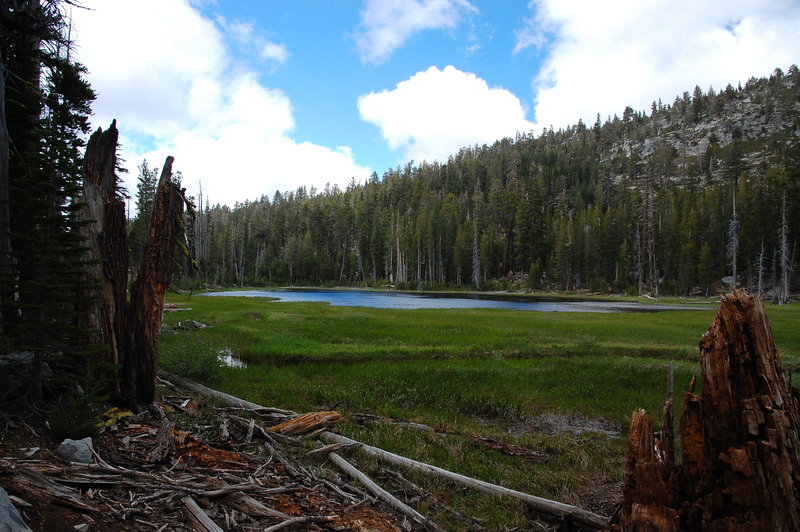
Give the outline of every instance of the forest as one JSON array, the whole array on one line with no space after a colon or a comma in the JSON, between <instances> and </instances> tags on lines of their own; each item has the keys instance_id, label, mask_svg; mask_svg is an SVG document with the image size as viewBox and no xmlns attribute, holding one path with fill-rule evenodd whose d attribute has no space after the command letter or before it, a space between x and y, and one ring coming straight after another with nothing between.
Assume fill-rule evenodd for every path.
<instances>
[{"instance_id":1,"label":"forest","mask_svg":"<svg viewBox=\"0 0 800 532\"><path fill-rule=\"evenodd\" d=\"M581 122L565 129L520 133L489 145L465 147L442 162L409 162L359 183L354 180L344 189L331 184L323 190L303 187L227 207L195 191L196 216L186 219L187 246L196 262L183 258L179 277L185 287L282 285L361 286L418 289L537 290L610 292L638 295L708 295L735 285L783 302L799 281L794 266L800 219L800 73L794 64L785 73L778 67L769 78L752 78L743 85L682 93L670 105L654 100L648 113L631 108L590 126ZM131 244L134 257L141 241L158 172L145 161L138 167L137 216L131 221Z\"/></svg>"}]
</instances>

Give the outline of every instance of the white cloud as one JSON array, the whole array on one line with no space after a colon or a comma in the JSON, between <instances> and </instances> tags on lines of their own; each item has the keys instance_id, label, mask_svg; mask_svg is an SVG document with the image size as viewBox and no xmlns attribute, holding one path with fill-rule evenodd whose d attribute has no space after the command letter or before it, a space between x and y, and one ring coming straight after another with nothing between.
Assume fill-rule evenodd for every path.
<instances>
[{"instance_id":1,"label":"white cloud","mask_svg":"<svg viewBox=\"0 0 800 532\"><path fill-rule=\"evenodd\" d=\"M525 119L525 111L518 98L505 89L489 87L485 81L470 73L463 72L450 65L441 70L432 65L425 71L419 72L407 80L398 83L395 89L370 93L359 98L358 107L362 119L379 127L383 136L392 150L403 150L403 158L419 161L443 160L463 147L493 142L499 138L513 136L519 131L528 132L534 125Z\"/></svg>"},{"instance_id":2,"label":"white cloud","mask_svg":"<svg viewBox=\"0 0 800 532\"><path fill-rule=\"evenodd\" d=\"M212 202L229 204L271 194L276 190L290 190L302 185L321 188L328 182L344 185L353 177L365 180L371 170L357 164L350 150L320 146L293 140L290 135L295 125L291 101L282 91L265 87L257 81L256 74L239 64L226 46L226 36L252 43L254 31L250 24L217 24L204 17L185 0L98 0L86 3L94 10L75 10L73 14L77 31L78 59L90 69L89 80L99 95L94 107L93 126L105 128L116 117L120 130L123 155L131 172L125 178L129 192L135 192L135 168L144 157L154 166L161 166L167 154L175 157L174 170L182 170L188 194L195 195L201 181L204 193ZM281 45L266 46L268 59L281 62L289 56Z\"/></svg>"},{"instance_id":3,"label":"white cloud","mask_svg":"<svg viewBox=\"0 0 800 532\"><path fill-rule=\"evenodd\" d=\"M363 63L380 64L384 62L409 38L425 30L454 28L460 21L464 13L478 11L468 0L366 0L361 15L361 21L356 38L357 51Z\"/></svg>"},{"instance_id":4,"label":"white cloud","mask_svg":"<svg viewBox=\"0 0 800 532\"><path fill-rule=\"evenodd\" d=\"M560 127L576 123L579 118L592 124L598 111L604 121L608 115L620 114L628 104L638 110L649 110L650 102L661 98L665 104L673 102L675 96L698 85L704 90L713 85L717 89L757 76L767 76L777 67L786 68L800 58L800 4L793 0L717 0L702 2L694 0L657 0L645 2L636 0L565 2L558 0L535 0L528 4L533 14L516 33L515 53L530 47L547 48L547 58L532 84L536 96L535 117L538 125Z\"/></svg>"},{"instance_id":5,"label":"white cloud","mask_svg":"<svg viewBox=\"0 0 800 532\"><path fill-rule=\"evenodd\" d=\"M256 56L263 60L275 62L275 66L284 65L288 60L290 55L288 50L284 45L270 41L256 33L253 22L233 21L229 21L221 16L217 16L216 21L237 43L247 48L251 48L256 50Z\"/></svg>"},{"instance_id":6,"label":"white cloud","mask_svg":"<svg viewBox=\"0 0 800 532\"><path fill-rule=\"evenodd\" d=\"M262 43L261 52L261 58L263 59L275 61L279 64L284 64L288 59L289 53L285 46L283 45L271 42Z\"/></svg>"}]
</instances>

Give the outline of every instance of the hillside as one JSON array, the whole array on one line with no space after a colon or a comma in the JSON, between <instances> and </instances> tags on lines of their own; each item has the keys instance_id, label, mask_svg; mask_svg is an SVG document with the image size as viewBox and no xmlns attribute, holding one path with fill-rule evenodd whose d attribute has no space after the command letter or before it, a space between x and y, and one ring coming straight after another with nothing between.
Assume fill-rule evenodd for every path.
<instances>
[{"instance_id":1,"label":"hillside","mask_svg":"<svg viewBox=\"0 0 800 532\"><path fill-rule=\"evenodd\" d=\"M402 288L442 288L586 290L635 294L705 294L732 282L783 299L799 280L792 268L800 218L800 73L794 64L785 74L778 68L769 78L751 79L743 86L685 92L670 104L654 101L648 113L627 107L621 114L588 126L582 122L565 129L522 134L487 145L466 147L443 162L412 162L342 189L332 186L320 191L303 187L232 207L215 205L200 196L188 243L198 262L199 281L211 285L251 285L274 284L392 286ZM183 282L193 282L187 266L181 274Z\"/></svg>"}]
</instances>

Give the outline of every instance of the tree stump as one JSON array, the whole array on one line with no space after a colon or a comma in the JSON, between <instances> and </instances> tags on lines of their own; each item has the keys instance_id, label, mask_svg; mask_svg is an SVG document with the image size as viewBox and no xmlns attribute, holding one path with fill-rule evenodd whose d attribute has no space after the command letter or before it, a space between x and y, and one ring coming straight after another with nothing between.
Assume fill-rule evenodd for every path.
<instances>
[{"instance_id":1,"label":"tree stump","mask_svg":"<svg viewBox=\"0 0 800 532\"><path fill-rule=\"evenodd\" d=\"M181 218L185 202L183 190L171 179L172 157L167 157L162 172L151 217L141 265L131 291L130 303L127 299L128 267L127 231L123 198L118 190L117 163L116 157L118 133L115 120L107 131L97 130L89 140L84 161L84 219L88 222L84 230L88 244L89 274L100 282L99 295L83 313L86 327L96 331L95 343L106 345L99 358L121 368L109 376L109 391L117 402L138 412L153 401L165 294L171 275L173 255L181 230Z\"/></svg>"},{"instance_id":2,"label":"tree stump","mask_svg":"<svg viewBox=\"0 0 800 532\"><path fill-rule=\"evenodd\" d=\"M652 419L642 411L635 412L632 418L623 505L618 519L610 526L611 530L673 531L678 530L737 531L800 531L800 417L797 397L789 387L780 367L770 324L760 300L738 290L724 298L714 321L700 343L701 359L702 395L687 391L680 426L682 464L673 465L671 430L654 433Z\"/></svg>"}]
</instances>

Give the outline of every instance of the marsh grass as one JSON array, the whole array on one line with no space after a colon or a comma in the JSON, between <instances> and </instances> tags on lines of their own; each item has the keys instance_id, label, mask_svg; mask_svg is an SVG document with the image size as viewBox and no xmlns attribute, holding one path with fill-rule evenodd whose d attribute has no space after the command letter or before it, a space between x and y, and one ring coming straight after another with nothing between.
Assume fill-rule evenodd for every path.
<instances>
[{"instance_id":1,"label":"marsh grass","mask_svg":"<svg viewBox=\"0 0 800 532\"><path fill-rule=\"evenodd\" d=\"M349 420L341 429L348 436L415 459L521 491L579 505L603 514L610 512L619 493L626 449L626 428L634 408L644 408L660 422L668 364L675 367L676 419L692 374L699 373L697 344L713 318L714 310L671 311L640 314L548 313L482 309L466 310L398 310L334 307L319 303L278 303L256 298L195 297L190 300L174 297L170 301L192 307L191 318L213 326L189 333L190 339L164 335L162 348L189 358L209 345L212 350L229 347L250 365L244 369L217 368L213 386L257 403L303 411L338 409L348 420L357 412L422 423L452 432L488 437L545 452L551 457L543 464L493 451L464 436L415 431L384 423L359 425ZM414 503L448 530L468 529L473 524L458 516L458 512L480 518L480 527L491 529L534 529L537 517L518 502L497 499L407 471L400 472L457 512L453 513L433 500L418 500ZM800 356L800 312L793 307L768 307L777 345L791 366ZM358 454L349 459L378 478L382 466ZM580 420L598 422L611 431L584 431ZM550 431L542 420L551 416L567 422ZM168 324L179 317L167 314ZM391 488L391 478L383 480Z\"/></svg>"}]
</instances>

